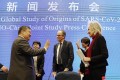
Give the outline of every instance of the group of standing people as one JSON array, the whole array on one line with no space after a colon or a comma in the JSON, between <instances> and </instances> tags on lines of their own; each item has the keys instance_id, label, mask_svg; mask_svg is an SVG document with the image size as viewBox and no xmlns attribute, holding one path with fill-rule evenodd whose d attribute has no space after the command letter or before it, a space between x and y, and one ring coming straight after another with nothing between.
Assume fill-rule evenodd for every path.
<instances>
[{"instance_id":1,"label":"group of standing people","mask_svg":"<svg viewBox=\"0 0 120 80\"><path fill-rule=\"evenodd\" d=\"M11 55L10 66L8 76L8 80L42 80L42 78L44 74L43 65L44 67L44 55L49 47L50 46L50 42L48 39L46 42L43 49L42 47L41 49L41 43L38 41L34 41L33 44L33 48L30 46L28 42L31 36L31 30L30 28L26 26L21 26L23 27L20 27L18 32L18 36L13 43L11 51ZM83 59L84 61L89 63L89 66L87 67L86 68L82 61L80 64L80 67L79 74L84 74L84 76L83 80L103 80L104 76L105 78L106 68L107 64L108 66L107 60L108 56L108 52L105 38L102 36L101 31L102 31L101 26L97 21L91 21L88 25L88 34L92 39L91 43L90 40L90 39L86 37L85 37L81 39L82 47L85 49L83 50L82 50L85 55L85 57ZM67 71L71 71L73 70L73 66L72 66L74 59L74 51L73 47L72 42L65 40L66 34L67 33L63 30L59 30L57 33L56 37L58 41L58 43L54 45L53 54L54 52L53 59L53 70L52 75L55 77L58 72ZM83 49L79 47L78 47L78 49Z\"/></svg>"}]
</instances>

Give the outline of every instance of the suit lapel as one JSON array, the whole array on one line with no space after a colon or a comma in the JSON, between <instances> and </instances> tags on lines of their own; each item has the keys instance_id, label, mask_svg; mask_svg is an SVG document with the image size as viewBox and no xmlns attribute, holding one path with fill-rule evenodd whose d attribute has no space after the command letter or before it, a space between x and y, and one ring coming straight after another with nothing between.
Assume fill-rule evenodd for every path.
<instances>
[{"instance_id":1,"label":"suit lapel","mask_svg":"<svg viewBox=\"0 0 120 80\"><path fill-rule=\"evenodd\" d=\"M63 45L62 43L62 47L61 54L63 50L64 50L67 43L64 39Z\"/></svg>"},{"instance_id":2,"label":"suit lapel","mask_svg":"<svg viewBox=\"0 0 120 80\"><path fill-rule=\"evenodd\" d=\"M61 54L65 48L65 47L67 43L68 42L64 40L63 45L62 43L62 47ZM56 51L55 52L57 56L57 50L59 43L56 45Z\"/></svg>"},{"instance_id":3,"label":"suit lapel","mask_svg":"<svg viewBox=\"0 0 120 80\"><path fill-rule=\"evenodd\" d=\"M56 47L55 52L57 56L57 49L59 44L60 43L56 44Z\"/></svg>"}]
</instances>

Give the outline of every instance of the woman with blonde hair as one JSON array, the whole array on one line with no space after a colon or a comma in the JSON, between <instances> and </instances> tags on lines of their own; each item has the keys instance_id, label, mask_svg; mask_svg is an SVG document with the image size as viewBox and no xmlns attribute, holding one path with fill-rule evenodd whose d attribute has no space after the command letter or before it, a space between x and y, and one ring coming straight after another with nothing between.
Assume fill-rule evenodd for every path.
<instances>
[{"instance_id":1,"label":"woman with blonde hair","mask_svg":"<svg viewBox=\"0 0 120 80\"><path fill-rule=\"evenodd\" d=\"M106 71L106 67L108 64L107 60L108 56L108 51L105 38L102 36L101 31L102 31L100 23L96 21L90 21L88 24L88 34L92 39L92 41L88 49L86 57L84 57L84 61L89 62L90 65L89 66L85 73L85 75L84 80L104 80Z\"/></svg>"}]
</instances>

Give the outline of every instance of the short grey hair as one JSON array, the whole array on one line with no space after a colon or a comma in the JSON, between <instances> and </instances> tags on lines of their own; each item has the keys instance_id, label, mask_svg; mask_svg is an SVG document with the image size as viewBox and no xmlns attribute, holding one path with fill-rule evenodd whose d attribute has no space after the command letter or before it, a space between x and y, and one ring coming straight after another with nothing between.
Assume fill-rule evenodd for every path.
<instances>
[{"instance_id":1,"label":"short grey hair","mask_svg":"<svg viewBox=\"0 0 120 80\"><path fill-rule=\"evenodd\" d=\"M66 32L63 30L58 30L61 31L65 39L66 35Z\"/></svg>"}]
</instances>

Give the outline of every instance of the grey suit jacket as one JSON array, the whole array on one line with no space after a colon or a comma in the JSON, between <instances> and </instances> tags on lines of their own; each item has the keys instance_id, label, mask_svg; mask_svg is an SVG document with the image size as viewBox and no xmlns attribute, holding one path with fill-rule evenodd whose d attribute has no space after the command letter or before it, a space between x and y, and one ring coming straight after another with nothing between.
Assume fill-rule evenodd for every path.
<instances>
[{"instance_id":1,"label":"grey suit jacket","mask_svg":"<svg viewBox=\"0 0 120 80\"><path fill-rule=\"evenodd\" d=\"M46 52L44 48L41 48L37 50L32 49L29 44L28 41L21 37L18 37L13 43L11 51L11 55L10 66L8 76L8 80L35 80L35 74L33 60L33 56L40 55L42 55Z\"/></svg>"}]
</instances>

